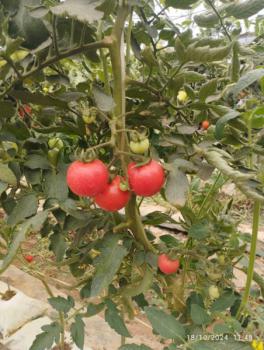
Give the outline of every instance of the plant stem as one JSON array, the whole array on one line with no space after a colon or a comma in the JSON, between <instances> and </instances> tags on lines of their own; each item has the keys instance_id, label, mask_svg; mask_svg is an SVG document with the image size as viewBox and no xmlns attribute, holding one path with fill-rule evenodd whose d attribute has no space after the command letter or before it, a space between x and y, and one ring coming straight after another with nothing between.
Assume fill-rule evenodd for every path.
<instances>
[{"instance_id":1,"label":"plant stem","mask_svg":"<svg viewBox=\"0 0 264 350\"><path fill-rule=\"evenodd\" d=\"M219 172L218 175L210 189L203 201L200 208L198 215L198 218L201 218L201 213L202 215L203 210L206 205L212 194L215 190L217 186L217 184L221 176L221 172Z\"/></svg>"},{"instance_id":2,"label":"plant stem","mask_svg":"<svg viewBox=\"0 0 264 350\"><path fill-rule=\"evenodd\" d=\"M126 38L126 72L128 76L130 73L130 58L131 48L130 46L132 30L133 22L133 10L132 8L129 18L129 24L127 29Z\"/></svg>"},{"instance_id":3,"label":"plant stem","mask_svg":"<svg viewBox=\"0 0 264 350\"><path fill-rule=\"evenodd\" d=\"M104 85L105 91L108 94L112 93L111 92L109 80L108 66L107 62L107 58L104 52L104 49L102 48L100 48L100 56L102 63L104 75L104 81L105 87ZM99 30L98 39L101 40L102 40L103 36L102 30L102 26L103 22L101 21L99 25L98 32Z\"/></svg>"},{"instance_id":4,"label":"plant stem","mask_svg":"<svg viewBox=\"0 0 264 350\"><path fill-rule=\"evenodd\" d=\"M256 255L257 241L259 226L260 217L261 205L259 201L255 201L254 205L253 216L252 234L251 243L249 262L246 285L243 297L238 311L236 315L238 319L240 316L247 304L250 293L250 290L253 278L254 273L255 257Z\"/></svg>"},{"instance_id":5,"label":"plant stem","mask_svg":"<svg viewBox=\"0 0 264 350\"><path fill-rule=\"evenodd\" d=\"M137 206L136 200L136 196L133 194L126 208L126 214L128 223L130 221L131 223L130 227L136 240L142 244L146 250L150 251L155 252L155 249L151 243L148 239L143 225L141 219Z\"/></svg>"}]
</instances>

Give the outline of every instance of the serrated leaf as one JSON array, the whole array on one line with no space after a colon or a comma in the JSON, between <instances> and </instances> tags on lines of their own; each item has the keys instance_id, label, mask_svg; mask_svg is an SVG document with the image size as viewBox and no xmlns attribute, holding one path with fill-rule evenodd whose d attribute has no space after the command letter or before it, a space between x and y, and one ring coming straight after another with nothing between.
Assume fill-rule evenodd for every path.
<instances>
[{"instance_id":1,"label":"serrated leaf","mask_svg":"<svg viewBox=\"0 0 264 350\"><path fill-rule=\"evenodd\" d=\"M176 318L155 307L146 307L145 310L147 316L153 328L158 334L167 339L175 339L182 340L185 336L185 330L183 326L180 322L176 320Z\"/></svg>"},{"instance_id":2,"label":"serrated leaf","mask_svg":"<svg viewBox=\"0 0 264 350\"><path fill-rule=\"evenodd\" d=\"M246 88L252 84L256 81L264 77L264 69L256 69L247 73L239 79L239 81L234 85L230 91L230 93L231 93L236 96L240 91Z\"/></svg>"},{"instance_id":3,"label":"serrated leaf","mask_svg":"<svg viewBox=\"0 0 264 350\"><path fill-rule=\"evenodd\" d=\"M53 324L43 326L42 328L43 332L37 335L34 341L29 350L50 350L54 344L58 344L59 343L60 335L60 326L57 322L51 323Z\"/></svg>"},{"instance_id":4,"label":"serrated leaf","mask_svg":"<svg viewBox=\"0 0 264 350\"><path fill-rule=\"evenodd\" d=\"M242 0L230 5L226 8L226 14L229 16L233 16L238 19L245 19L250 17L256 14L264 8L264 4L263 0L250 0L244 1L246 0Z\"/></svg>"},{"instance_id":5,"label":"serrated leaf","mask_svg":"<svg viewBox=\"0 0 264 350\"><path fill-rule=\"evenodd\" d=\"M122 295L126 297L134 297L138 295L142 294L149 290L153 283L153 272L147 265L145 270L143 278L140 278L140 281L137 283L132 284L134 285L129 285L125 287L122 291Z\"/></svg>"},{"instance_id":6,"label":"serrated leaf","mask_svg":"<svg viewBox=\"0 0 264 350\"><path fill-rule=\"evenodd\" d=\"M66 181L66 173L63 171L58 172L57 174L51 171L45 174L45 176L44 191L48 198L58 199L60 201L65 201L68 197L69 190Z\"/></svg>"},{"instance_id":7,"label":"serrated leaf","mask_svg":"<svg viewBox=\"0 0 264 350\"><path fill-rule=\"evenodd\" d=\"M212 48L209 46L196 46L196 43L192 43L194 44L189 45L186 51L186 61L200 62L204 63L216 61L220 61L227 57L229 55L232 45L229 45L221 47Z\"/></svg>"},{"instance_id":8,"label":"serrated leaf","mask_svg":"<svg viewBox=\"0 0 264 350\"><path fill-rule=\"evenodd\" d=\"M63 297L59 296L57 297L53 297L48 299L49 304L53 307L56 311L65 313L66 314L74 307L75 303L74 304L74 299L70 296L67 297L67 299Z\"/></svg>"},{"instance_id":9,"label":"serrated leaf","mask_svg":"<svg viewBox=\"0 0 264 350\"><path fill-rule=\"evenodd\" d=\"M38 169L50 169L50 164L48 160L43 156L37 154L33 154L28 156L26 162L25 160L24 166L28 168L33 170Z\"/></svg>"},{"instance_id":10,"label":"serrated leaf","mask_svg":"<svg viewBox=\"0 0 264 350\"><path fill-rule=\"evenodd\" d=\"M0 163L0 181L1 181L14 186L17 184L17 180L15 175L12 171L8 166L9 165L5 164Z\"/></svg>"},{"instance_id":11,"label":"serrated leaf","mask_svg":"<svg viewBox=\"0 0 264 350\"><path fill-rule=\"evenodd\" d=\"M71 326L70 330L71 334L71 337L75 344L77 345L79 349L83 350L84 346L85 330L85 324L82 319L80 315L78 315L75 317L75 321Z\"/></svg>"},{"instance_id":12,"label":"serrated leaf","mask_svg":"<svg viewBox=\"0 0 264 350\"><path fill-rule=\"evenodd\" d=\"M205 102L205 101L207 97L212 95L216 92L217 86L217 79L214 79L210 81L201 86L201 88L199 92L199 97L200 101Z\"/></svg>"},{"instance_id":13,"label":"serrated leaf","mask_svg":"<svg viewBox=\"0 0 264 350\"><path fill-rule=\"evenodd\" d=\"M181 73L178 75L183 75L184 79L185 79L185 83L192 83L199 82L206 79L206 76L197 72L193 71L185 71Z\"/></svg>"},{"instance_id":14,"label":"serrated leaf","mask_svg":"<svg viewBox=\"0 0 264 350\"><path fill-rule=\"evenodd\" d=\"M211 318L208 314L205 309L200 306L196 304L192 304L191 307L191 318L194 323L198 325L206 325L210 323L211 322Z\"/></svg>"},{"instance_id":15,"label":"serrated leaf","mask_svg":"<svg viewBox=\"0 0 264 350\"><path fill-rule=\"evenodd\" d=\"M117 2L116 0L104 0L103 3L96 8L98 10L104 12L104 17L107 18L115 9Z\"/></svg>"},{"instance_id":16,"label":"serrated leaf","mask_svg":"<svg viewBox=\"0 0 264 350\"><path fill-rule=\"evenodd\" d=\"M167 179L165 190L165 195L168 202L177 207L183 207L185 204L187 199L189 188L189 184L188 179L186 174L180 170L176 168L171 171Z\"/></svg>"},{"instance_id":17,"label":"serrated leaf","mask_svg":"<svg viewBox=\"0 0 264 350\"><path fill-rule=\"evenodd\" d=\"M67 248L67 246L64 235L61 233L55 233L50 236L50 249L52 250L56 257L56 262L59 262L63 260L65 252Z\"/></svg>"},{"instance_id":18,"label":"serrated leaf","mask_svg":"<svg viewBox=\"0 0 264 350\"><path fill-rule=\"evenodd\" d=\"M218 311L224 311L229 308L233 305L236 299L236 297L232 292L226 291L228 292L224 292L219 298L215 300L211 307L211 311L213 312Z\"/></svg>"},{"instance_id":19,"label":"serrated leaf","mask_svg":"<svg viewBox=\"0 0 264 350\"><path fill-rule=\"evenodd\" d=\"M115 106L115 104L112 96L108 95L100 88L96 86L93 86L93 93L96 104L99 109L104 112L108 112L112 111Z\"/></svg>"},{"instance_id":20,"label":"serrated leaf","mask_svg":"<svg viewBox=\"0 0 264 350\"><path fill-rule=\"evenodd\" d=\"M103 290L107 288L112 281L121 264L123 259L128 253L127 249L123 246L119 244L120 237L117 235L113 236L109 236L104 239L102 247L100 256L96 259L95 263L96 267L95 274L92 282L91 291L91 297L99 295Z\"/></svg>"},{"instance_id":21,"label":"serrated leaf","mask_svg":"<svg viewBox=\"0 0 264 350\"><path fill-rule=\"evenodd\" d=\"M102 19L104 13L96 9L96 2L93 0L65 0L64 2L56 6L50 8L51 12L55 15L60 16L68 16L72 18L75 18L81 22L92 23L101 19Z\"/></svg>"},{"instance_id":22,"label":"serrated leaf","mask_svg":"<svg viewBox=\"0 0 264 350\"><path fill-rule=\"evenodd\" d=\"M12 262L16 255L21 243L25 240L26 236L27 233L31 230L35 231L39 231L47 218L48 212L44 211L39 213L33 217L27 220L23 223L18 226L14 233L14 237L8 249L8 253L7 254L4 258L1 265L0 266L0 273L4 272Z\"/></svg>"},{"instance_id":23,"label":"serrated leaf","mask_svg":"<svg viewBox=\"0 0 264 350\"><path fill-rule=\"evenodd\" d=\"M26 218L31 217L31 216L36 214L38 206L38 200L35 194L31 193L24 196L19 199L17 203L7 220L7 224L12 226L17 224L22 221Z\"/></svg>"},{"instance_id":24,"label":"serrated leaf","mask_svg":"<svg viewBox=\"0 0 264 350\"><path fill-rule=\"evenodd\" d=\"M106 302L107 308L105 312L105 319L106 321L110 326L113 329L119 334L122 336L127 337L131 337L131 336L122 318L119 314L119 312L116 306L111 300L107 300Z\"/></svg>"},{"instance_id":25,"label":"serrated leaf","mask_svg":"<svg viewBox=\"0 0 264 350\"><path fill-rule=\"evenodd\" d=\"M224 137L224 130L225 126L228 122L228 121L232 120L236 118L240 115L240 113L236 111L231 111L219 119L218 120L215 127L215 136L218 141Z\"/></svg>"},{"instance_id":26,"label":"serrated leaf","mask_svg":"<svg viewBox=\"0 0 264 350\"><path fill-rule=\"evenodd\" d=\"M90 303L87 308L87 311L85 315L87 317L91 317L98 314L99 313L105 308L105 303L96 304L92 304Z\"/></svg>"},{"instance_id":27,"label":"serrated leaf","mask_svg":"<svg viewBox=\"0 0 264 350\"><path fill-rule=\"evenodd\" d=\"M211 230L209 225L207 221L206 220L202 220L193 224L190 228L188 232L189 237L199 240L202 240L206 238L210 235Z\"/></svg>"},{"instance_id":28,"label":"serrated leaf","mask_svg":"<svg viewBox=\"0 0 264 350\"><path fill-rule=\"evenodd\" d=\"M172 7L178 9L190 9L192 5L199 1L197 0L166 0L165 2L166 6Z\"/></svg>"}]
</instances>

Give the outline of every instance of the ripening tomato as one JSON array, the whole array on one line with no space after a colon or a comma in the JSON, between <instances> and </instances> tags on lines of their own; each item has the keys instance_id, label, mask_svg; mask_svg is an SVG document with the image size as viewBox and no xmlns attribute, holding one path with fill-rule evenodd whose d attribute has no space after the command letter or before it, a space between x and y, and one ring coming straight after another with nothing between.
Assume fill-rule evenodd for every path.
<instances>
[{"instance_id":1,"label":"ripening tomato","mask_svg":"<svg viewBox=\"0 0 264 350\"><path fill-rule=\"evenodd\" d=\"M136 154L143 154L148 151L150 145L148 137L144 139L137 142L131 140L129 145L132 152Z\"/></svg>"},{"instance_id":2,"label":"ripening tomato","mask_svg":"<svg viewBox=\"0 0 264 350\"><path fill-rule=\"evenodd\" d=\"M202 127L205 131L206 130L209 128L210 124L208 120L204 120L202 123Z\"/></svg>"},{"instance_id":3,"label":"ripening tomato","mask_svg":"<svg viewBox=\"0 0 264 350\"><path fill-rule=\"evenodd\" d=\"M121 189L120 186L122 182L122 178L120 176L116 176L111 183L107 185L106 189L101 193L99 195L95 196L95 203L104 210L112 212L117 211L125 207L128 202L130 198L130 191Z\"/></svg>"},{"instance_id":4,"label":"ripening tomato","mask_svg":"<svg viewBox=\"0 0 264 350\"><path fill-rule=\"evenodd\" d=\"M31 115L32 113L32 108L28 105L22 105L24 106L20 106L18 110L19 115L22 120L25 116L25 114Z\"/></svg>"},{"instance_id":5,"label":"ripening tomato","mask_svg":"<svg viewBox=\"0 0 264 350\"><path fill-rule=\"evenodd\" d=\"M97 159L87 163L79 161L73 162L69 167L67 171L67 183L72 192L80 196L95 196L104 191L107 186L109 174L106 165L100 160Z\"/></svg>"},{"instance_id":6,"label":"ripening tomato","mask_svg":"<svg viewBox=\"0 0 264 350\"><path fill-rule=\"evenodd\" d=\"M161 254L158 258L158 266L161 271L165 274L168 275L175 273L179 269L180 263L178 259L172 260L174 259L170 259L166 254Z\"/></svg>"},{"instance_id":7,"label":"ripening tomato","mask_svg":"<svg viewBox=\"0 0 264 350\"><path fill-rule=\"evenodd\" d=\"M134 162L130 163L128 167L128 174L130 186L133 191L138 195L147 197L152 196L160 191L164 183L165 179L165 174L164 170L160 164L156 160L151 160L149 163L141 166L137 166Z\"/></svg>"},{"instance_id":8,"label":"ripening tomato","mask_svg":"<svg viewBox=\"0 0 264 350\"><path fill-rule=\"evenodd\" d=\"M26 261L30 263L33 261L34 257L31 255L26 255L25 258Z\"/></svg>"}]
</instances>

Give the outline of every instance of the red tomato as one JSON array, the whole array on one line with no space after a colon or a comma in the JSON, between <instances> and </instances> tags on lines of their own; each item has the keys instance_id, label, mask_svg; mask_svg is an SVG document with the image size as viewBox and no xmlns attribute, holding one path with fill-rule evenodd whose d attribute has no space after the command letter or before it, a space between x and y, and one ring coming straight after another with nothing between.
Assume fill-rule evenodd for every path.
<instances>
[{"instance_id":1,"label":"red tomato","mask_svg":"<svg viewBox=\"0 0 264 350\"><path fill-rule=\"evenodd\" d=\"M120 184L122 180L121 176L116 176L111 183L107 185L106 189L101 193L95 197L95 203L104 210L112 212L117 211L121 209L126 206L130 198L130 191L124 191L120 189Z\"/></svg>"},{"instance_id":2,"label":"red tomato","mask_svg":"<svg viewBox=\"0 0 264 350\"><path fill-rule=\"evenodd\" d=\"M179 266L180 264L178 259L174 260L170 259L166 254L161 254L158 258L158 266L159 268L164 274L169 275L175 273L179 268Z\"/></svg>"},{"instance_id":3,"label":"red tomato","mask_svg":"<svg viewBox=\"0 0 264 350\"><path fill-rule=\"evenodd\" d=\"M128 174L130 186L133 191L138 195L147 197L152 196L160 191L164 183L165 179L165 175L164 170L160 164L156 160L151 160L148 164L141 166L137 167L135 162L130 163L128 167Z\"/></svg>"},{"instance_id":4,"label":"red tomato","mask_svg":"<svg viewBox=\"0 0 264 350\"><path fill-rule=\"evenodd\" d=\"M67 183L72 192L80 196L95 196L104 191L108 183L108 179L109 175L108 170L104 163L97 159L88 163L77 161L73 162L69 167L67 171Z\"/></svg>"},{"instance_id":5,"label":"red tomato","mask_svg":"<svg viewBox=\"0 0 264 350\"><path fill-rule=\"evenodd\" d=\"M26 261L30 263L33 261L34 257L31 255L26 255L25 258Z\"/></svg>"},{"instance_id":6,"label":"red tomato","mask_svg":"<svg viewBox=\"0 0 264 350\"><path fill-rule=\"evenodd\" d=\"M208 120L204 120L202 123L202 127L205 131L206 130L209 128L210 124Z\"/></svg>"},{"instance_id":7,"label":"red tomato","mask_svg":"<svg viewBox=\"0 0 264 350\"><path fill-rule=\"evenodd\" d=\"M32 108L28 105L22 105L24 106L20 106L18 110L19 116L23 119L25 115L26 114L31 115L32 111Z\"/></svg>"}]
</instances>

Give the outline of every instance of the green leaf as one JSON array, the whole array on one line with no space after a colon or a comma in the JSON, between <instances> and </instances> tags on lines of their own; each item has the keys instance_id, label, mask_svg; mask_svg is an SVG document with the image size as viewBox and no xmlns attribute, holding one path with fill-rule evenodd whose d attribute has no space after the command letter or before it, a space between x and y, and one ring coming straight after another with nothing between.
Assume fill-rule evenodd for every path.
<instances>
[{"instance_id":1,"label":"green leaf","mask_svg":"<svg viewBox=\"0 0 264 350\"><path fill-rule=\"evenodd\" d=\"M231 67L231 78L232 82L236 82L239 80L240 74L240 63L239 50L239 46L240 46L238 41L236 41L233 46L232 64Z\"/></svg>"},{"instance_id":2,"label":"green leaf","mask_svg":"<svg viewBox=\"0 0 264 350\"><path fill-rule=\"evenodd\" d=\"M232 46L231 44L226 46L221 47L212 48L209 46L196 46L197 43L192 43L194 44L189 45L186 51L186 61L190 62L189 61L205 63L216 61L220 61L227 57L230 52Z\"/></svg>"},{"instance_id":3,"label":"green leaf","mask_svg":"<svg viewBox=\"0 0 264 350\"><path fill-rule=\"evenodd\" d=\"M66 181L66 173L63 171L61 171L56 174L50 171L51 172L46 173L45 176L44 191L46 195L50 198L58 199L60 201L65 201L68 197L69 190Z\"/></svg>"},{"instance_id":4,"label":"green leaf","mask_svg":"<svg viewBox=\"0 0 264 350\"><path fill-rule=\"evenodd\" d=\"M180 322L176 320L176 318L155 307L146 307L145 310L147 316L153 328L158 334L167 339L178 339L182 340L185 336L185 332L184 328Z\"/></svg>"},{"instance_id":5,"label":"green leaf","mask_svg":"<svg viewBox=\"0 0 264 350\"><path fill-rule=\"evenodd\" d=\"M100 256L96 259L95 263L96 267L95 274L92 282L91 293L91 297L99 295L103 290L107 288L112 281L122 262L123 258L127 255L128 251L123 245L119 244L120 237L117 235L109 236L104 239L102 247Z\"/></svg>"},{"instance_id":6,"label":"green leaf","mask_svg":"<svg viewBox=\"0 0 264 350\"><path fill-rule=\"evenodd\" d=\"M249 0L245 1L240 0L240 1L230 5L226 8L226 14L229 16L233 16L236 18L241 19L245 19L250 17L256 14L264 8L264 4L263 0Z\"/></svg>"},{"instance_id":7,"label":"green leaf","mask_svg":"<svg viewBox=\"0 0 264 350\"><path fill-rule=\"evenodd\" d=\"M231 336L230 339L225 341L202 341L195 343L191 344L190 350L224 350L222 349L229 350L252 350L252 346L249 343L245 342L241 342L233 340Z\"/></svg>"},{"instance_id":8,"label":"green leaf","mask_svg":"<svg viewBox=\"0 0 264 350\"><path fill-rule=\"evenodd\" d=\"M217 79L213 79L203 85L202 86L199 92L199 98L201 102L205 102L205 101L207 97L212 95L216 92L217 86Z\"/></svg>"},{"instance_id":9,"label":"green leaf","mask_svg":"<svg viewBox=\"0 0 264 350\"><path fill-rule=\"evenodd\" d=\"M191 307L191 318L193 322L197 325L206 325L210 323L211 322L211 318L208 314L205 309L200 306L196 304L192 304Z\"/></svg>"},{"instance_id":10,"label":"green leaf","mask_svg":"<svg viewBox=\"0 0 264 350\"><path fill-rule=\"evenodd\" d=\"M34 341L29 350L50 350L54 344L54 343L58 344L59 343L60 335L60 326L57 322L51 323L53 324L43 326L42 328L43 332L37 335Z\"/></svg>"},{"instance_id":11,"label":"green leaf","mask_svg":"<svg viewBox=\"0 0 264 350\"><path fill-rule=\"evenodd\" d=\"M108 323L112 329L113 329L119 334L122 336L127 337L131 337L131 336L124 322L124 321L119 314L119 312L116 306L111 300L107 300L106 302L107 308L105 312L105 319Z\"/></svg>"},{"instance_id":12,"label":"green leaf","mask_svg":"<svg viewBox=\"0 0 264 350\"><path fill-rule=\"evenodd\" d=\"M93 88L93 93L97 107L102 111L104 112L108 112L112 111L115 106L114 100L113 100L112 96L108 95L100 88L94 85Z\"/></svg>"},{"instance_id":13,"label":"green leaf","mask_svg":"<svg viewBox=\"0 0 264 350\"><path fill-rule=\"evenodd\" d=\"M74 307L75 303L74 304L74 299L70 296L67 297L67 299L60 296L56 297L53 297L48 299L49 304L53 307L56 311L65 313L66 314Z\"/></svg>"},{"instance_id":14,"label":"green leaf","mask_svg":"<svg viewBox=\"0 0 264 350\"><path fill-rule=\"evenodd\" d=\"M0 181L0 197L4 191L5 192L8 187L8 184Z\"/></svg>"},{"instance_id":15,"label":"green leaf","mask_svg":"<svg viewBox=\"0 0 264 350\"><path fill-rule=\"evenodd\" d=\"M0 117L3 118L8 118L12 117L15 114L16 110L12 102L8 101L0 101Z\"/></svg>"},{"instance_id":16,"label":"green leaf","mask_svg":"<svg viewBox=\"0 0 264 350\"><path fill-rule=\"evenodd\" d=\"M3 258L2 265L0 265L0 273L4 272L12 262L16 255L21 243L25 240L26 236L27 233L32 230L33 231L39 231L47 218L48 213L47 211L43 211L34 216L18 226L14 233L14 237L11 244L10 244L7 255Z\"/></svg>"},{"instance_id":17,"label":"green leaf","mask_svg":"<svg viewBox=\"0 0 264 350\"><path fill-rule=\"evenodd\" d=\"M199 82L206 79L206 76L197 72L193 71L185 71L183 72L182 72L178 75L183 75L184 79L185 79L185 83L192 83Z\"/></svg>"},{"instance_id":18,"label":"green leaf","mask_svg":"<svg viewBox=\"0 0 264 350\"><path fill-rule=\"evenodd\" d=\"M32 154L28 156L26 162L25 160L24 166L28 168L33 170L38 169L50 169L50 164L48 160L43 156L36 154Z\"/></svg>"},{"instance_id":19,"label":"green leaf","mask_svg":"<svg viewBox=\"0 0 264 350\"><path fill-rule=\"evenodd\" d=\"M196 15L194 16L194 20L197 25L201 27L210 28L211 28L218 24L219 23L219 19L217 15L214 13L209 13L208 11L208 13Z\"/></svg>"},{"instance_id":20,"label":"green leaf","mask_svg":"<svg viewBox=\"0 0 264 350\"><path fill-rule=\"evenodd\" d=\"M171 170L167 179L165 190L165 195L168 202L177 207L183 207L185 204L187 199L189 188L189 184L188 179L186 174L180 170L176 168L175 167L172 171Z\"/></svg>"},{"instance_id":21,"label":"green leaf","mask_svg":"<svg viewBox=\"0 0 264 350\"><path fill-rule=\"evenodd\" d=\"M96 304L92 304L90 303L87 308L87 311L85 315L87 317L91 317L98 314L99 313L105 308L105 303Z\"/></svg>"},{"instance_id":22,"label":"green leaf","mask_svg":"<svg viewBox=\"0 0 264 350\"><path fill-rule=\"evenodd\" d=\"M8 225L15 225L24 220L24 219L36 214L38 206L38 200L35 194L31 193L20 198L17 203L7 220Z\"/></svg>"},{"instance_id":23,"label":"green leaf","mask_svg":"<svg viewBox=\"0 0 264 350\"><path fill-rule=\"evenodd\" d=\"M224 129L227 122L236 118L240 115L240 113L236 111L231 111L219 119L218 120L215 127L215 136L218 141L224 137Z\"/></svg>"},{"instance_id":24,"label":"green leaf","mask_svg":"<svg viewBox=\"0 0 264 350\"><path fill-rule=\"evenodd\" d=\"M0 163L0 181L1 181L14 186L17 184L17 180L15 175L8 166L8 165Z\"/></svg>"},{"instance_id":25,"label":"green leaf","mask_svg":"<svg viewBox=\"0 0 264 350\"><path fill-rule=\"evenodd\" d=\"M256 81L264 77L264 69L256 69L247 73L239 79L239 81L234 85L230 91L230 93L231 93L236 96L240 91L246 88L252 84Z\"/></svg>"},{"instance_id":26,"label":"green leaf","mask_svg":"<svg viewBox=\"0 0 264 350\"><path fill-rule=\"evenodd\" d=\"M250 124L252 128L260 129L264 127L264 106L261 106L257 108L251 116Z\"/></svg>"},{"instance_id":27,"label":"green leaf","mask_svg":"<svg viewBox=\"0 0 264 350\"><path fill-rule=\"evenodd\" d=\"M205 220L203 220L193 224L190 228L188 232L189 237L199 240L202 240L208 237L209 236L211 231L209 223Z\"/></svg>"},{"instance_id":28,"label":"green leaf","mask_svg":"<svg viewBox=\"0 0 264 350\"><path fill-rule=\"evenodd\" d=\"M147 265L145 270L143 278L140 278L140 281L137 283L132 284L134 285L129 285L125 287L124 288L122 291L122 295L126 297L134 297L143 293L144 293L149 290L153 283L153 272Z\"/></svg>"},{"instance_id":29,"label":"green leaf","mask_svg":"<svg viewBox=\"0 0 264 350\"><path fill-rule=\"evenodd\" d=\"M98 10L104 12L104 18L106 18L114 11L117 4L117 1L115 0L104 0L104 2L96 8Z\"/></svg>"},{"instance_id":30,"label":"green leaf","mask_svg":"<svg viewBox=\"0 0 264 350\"><path fill-rule=\"evenodd\" d=\"M190 9L192 5L199 1L197 0L166 0L165 3L166 6L169 6L178 9Z\"/></svg>"},{"instance_id":31,"label":"green leaf","mask_svg":"<svg viewBox=\"0 0 264 350\"><path fill-rule=\"evenodd\" d=\"M50 249L52 250L56 257L56 262L60 262L63 260L65 252L67 248L67 246L64 235L61 233L55 233L50 236Z\"/></svg>"},{"instance_id":32,"label":"green leaf","mask_svg":"<svg viewBox=\"0 0 264 350\"><path fill-rule=\"evenodd\" d=\"M127 344L122 346L118 349L121 350L151 350L151 348L149 348L149 347L142 344L141 345L131 344Z\"/></svg>"},{"instance_id":33,"label":"green leaf","mask_svg":"<svg viewBox=\"0 0 264 350\"><path fill-rule=\"evenodd\" d=\"M232 292L228 291L226 292L225 292L216 300L214 302L211 307L211 311L213 312L218 311L224 311L229 308L233 305L236 299L236 297Z\"/></svg>"},{"instance_id":34,"label":"green leaf","mask_svg":"<svg viewBox=\"0 0 264 350\"><path fill-rule=\"evenodd\" d=\"M51 12L56 15L59 16L64 16L64 17L68 16L72 18L74 18L82 22L91 23L95 21L99 21L103 17L104 13L96 9L96 2L93 0L65 0L65 2L53 7L51 7Z\"/></svg>"},{"instance_id":35,"label":"green leaf","mask_svg":"<svg viewBox=\"0 0 264 350\"><path fill-rule=\"evenodd\" d=\"M71 326L70 330L72 339L79 349L83 350L84 346L85 330L85 324L82 319L80 315L78 315L75 317L75 321Z\"/></svg>"}]
</instances>

